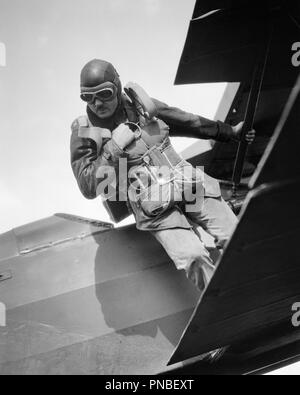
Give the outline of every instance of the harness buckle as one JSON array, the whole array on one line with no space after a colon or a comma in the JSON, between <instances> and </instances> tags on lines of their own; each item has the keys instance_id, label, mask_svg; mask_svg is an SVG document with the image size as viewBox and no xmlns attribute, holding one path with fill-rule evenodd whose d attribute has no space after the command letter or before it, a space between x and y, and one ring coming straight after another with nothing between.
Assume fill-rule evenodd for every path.
<instances>
[{"instance_id":1,"label":"harness buckle","mask_svg":"<svg viewBox=\"0 0 300 395\"><path fill-rule=\"evenodd\" d=\"M143 159L146 164L149 165L150 165L151 161L151 158L149 156L145 156Z\"/></svg>"}]
</instances>

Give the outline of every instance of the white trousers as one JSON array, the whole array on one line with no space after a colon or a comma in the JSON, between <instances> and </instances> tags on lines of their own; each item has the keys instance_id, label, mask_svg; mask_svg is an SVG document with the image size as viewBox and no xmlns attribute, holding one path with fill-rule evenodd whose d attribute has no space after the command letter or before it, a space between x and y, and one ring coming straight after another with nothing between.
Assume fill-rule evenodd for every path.
<instances>
[{"instance_id":1,"label":"white trousers","mask_svg":"<svg viewBox=\"0 0 300 395\"><path fill-rule=\"evenodd\" d=\"M188 229L177 228L151 232L164 248L169 256L175 264L178 270L184 270L187 276L201 292L203 292L213 276L215 269L214 265L209 253L202 242L193 229ZM231 236L238 222L237 218L230 208L222 198L205 198L201 210L198 212L186 213L186 216L194 223L200 226L214 238L218 249L222 250L228 240Z\"/></svg>"}]
</instances>

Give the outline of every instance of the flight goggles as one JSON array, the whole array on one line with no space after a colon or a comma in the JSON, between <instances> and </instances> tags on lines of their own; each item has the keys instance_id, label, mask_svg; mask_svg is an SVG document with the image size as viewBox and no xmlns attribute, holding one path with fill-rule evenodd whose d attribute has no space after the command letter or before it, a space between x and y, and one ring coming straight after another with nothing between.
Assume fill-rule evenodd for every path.
<instances>
[{"instance_id":1,"label":"flight goggles","mask_svg":"<svg viewBox=\"0 0 300 395\"><path fill-rule=\"evenodd\" d=\"M94 103L95 100L98 99L103 102L107 102L113 100L117 95L117 89L115 85L111 83L112 84L104 84L101 86L94 88L91 91L91 88L87 89L82 88L81 94L80 96L83 101L89 103Z\"/></svg>"}]
</instances>

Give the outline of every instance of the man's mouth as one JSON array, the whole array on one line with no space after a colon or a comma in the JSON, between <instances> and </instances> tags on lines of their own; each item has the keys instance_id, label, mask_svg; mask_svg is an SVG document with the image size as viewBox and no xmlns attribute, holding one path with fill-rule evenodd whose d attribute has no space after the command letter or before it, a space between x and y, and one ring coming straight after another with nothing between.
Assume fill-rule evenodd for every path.
<instances>
[{"instance_id":1,"label":"man's mouth","mask_svg":"<svg viewBox=\"0 0 300 395\"><path fill-rule=\"evenodd\" d=\"M102 113L106 111L106 108L104 107L100 107L96 108L96 110L97 113Z\"/></svg>"}]
</instances>

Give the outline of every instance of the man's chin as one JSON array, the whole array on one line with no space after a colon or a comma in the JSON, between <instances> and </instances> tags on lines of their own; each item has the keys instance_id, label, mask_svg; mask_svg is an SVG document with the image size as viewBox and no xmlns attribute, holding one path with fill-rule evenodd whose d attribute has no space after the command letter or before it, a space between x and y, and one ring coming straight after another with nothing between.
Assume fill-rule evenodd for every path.
<instances>
[{"instance_id":1,"label":"man's chin","mask_svg":"<svg viewBox=\"0 0 300 395\"><path fill-rule=\"evenodd\" d=\"M98 111L100 112L96 112L96 114L98 117L98 118L102 119L106 119L111 117L111 116L110 112L104 111L106 112L102 112Z\"/></svg>"},{"instance_id":2,"label":"man's chin","mask_svg":"<svg viewBox=\"0 0 300 395\"><path fill-rule=\"evenodd\" d=\"M105 110L99 111L101 110L96 111L98 110L91 108L92 112L96 115L97 115L98 118L102 119L106 119L110 117L111 117L111 113L109 111Z\"/></svg>"},{"instance_id":3,"label":"man's chin","mask_svg":"<svg viewBox=\"0 0 300 395\"><path fill-rule=\"evenodd\" d=\"M111 116L110 111L104 110L92 110L95 115L96 113L97 117L99 117L101 119L109 118Z\"/></svg>"}]
</instances>

